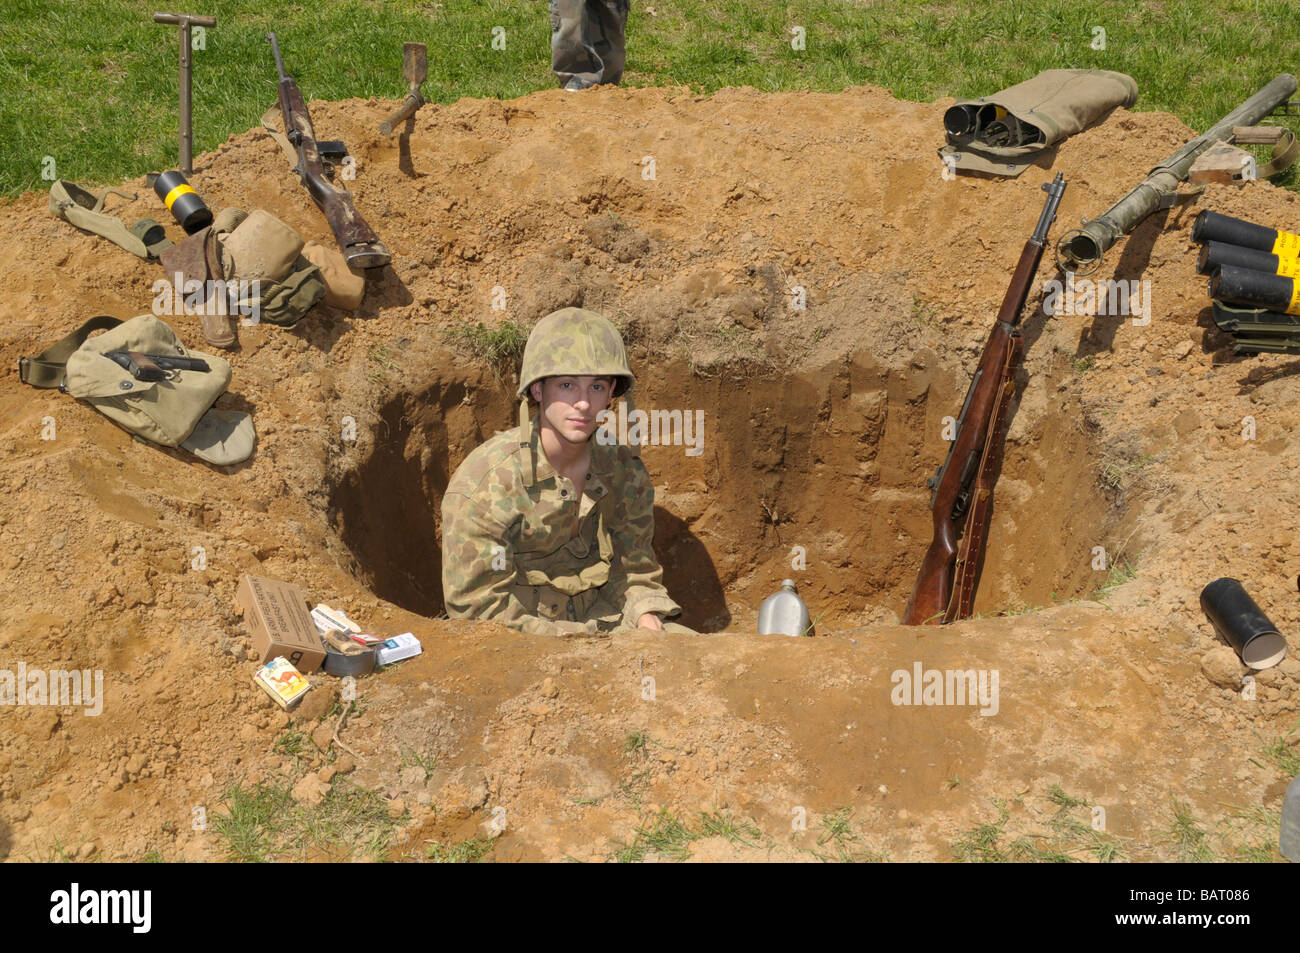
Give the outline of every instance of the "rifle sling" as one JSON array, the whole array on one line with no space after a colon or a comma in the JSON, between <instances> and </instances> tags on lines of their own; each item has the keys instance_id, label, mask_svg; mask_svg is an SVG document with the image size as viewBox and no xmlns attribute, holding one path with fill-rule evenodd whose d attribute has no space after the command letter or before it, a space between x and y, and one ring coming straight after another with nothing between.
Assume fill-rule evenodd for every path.
<instances>
[{"instance_id":1,"label":"rifle sling","mask_svg":"<svg viewBox=\"0 0 1300 953\"><path fill-rule=\"evenodd\" d=\"M262 123L271 138L282 148L295 170L299 162L299 154L297 149L291 144L283 131L279 128L283 120L282 112L280 106L276 105L266 111L262 117Z\"/></svg>"}]
</instances>

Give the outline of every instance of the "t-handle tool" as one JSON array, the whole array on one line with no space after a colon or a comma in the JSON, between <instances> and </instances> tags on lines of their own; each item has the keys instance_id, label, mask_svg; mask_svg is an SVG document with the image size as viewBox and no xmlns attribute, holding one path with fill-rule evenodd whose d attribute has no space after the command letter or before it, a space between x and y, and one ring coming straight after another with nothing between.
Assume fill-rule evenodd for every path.
<instances>
[{"instance_id":1,"label":"t-handle tool","mask_svg":"<svg viewBox=\"0 0 1300 953\"><path fill-rule=\"evenodd\" d=\"M179 106L179 132L178 159L181 170L187 175L193 174L192 164L191 87L191 26L207 28L216 26L216 17L156 12L153 16L153 22L179 26L180 39Z\"/></svg>"}]
</instances>

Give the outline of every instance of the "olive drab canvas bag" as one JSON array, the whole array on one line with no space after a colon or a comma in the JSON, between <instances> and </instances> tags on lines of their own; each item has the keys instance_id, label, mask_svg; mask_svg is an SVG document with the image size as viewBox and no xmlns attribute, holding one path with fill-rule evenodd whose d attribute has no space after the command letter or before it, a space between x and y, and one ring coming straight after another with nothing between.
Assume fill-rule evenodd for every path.
<instances>
[{"instance_id":1,"label":"olive drab canvas bag","mask_svg":"<svg viewBox=\"0 0 1300 953\"><path fill-rule=\"evenodd\" d=\"M228 389L232 367L221 357L185 348L170 327L149 313L124 321L108 316L95 317L39 355L20 359L20 377L23 382L41 388L56 388L85 401L130 432L159 445L183 448L211 464L226 465L242 462L252 454L256 439L250 414L214 409L213 402ZM205 365L207 369L163 367L170 359L182 359L179 363ZM98 329L105 333L90 337Z\"/></svg>"},{"instance_id":2,"label":"olive drab canvas bag","mask_svg":"<svg viewBox=\"0 0 1300 953\"><path fill-rule=\"evenodd\" d=\"M1055 147L1063 140L1104 120L1115 107L1132 107L1138 95L1137 83L1124 73L1098 69L1059 69L1043 71L1029 80L980 99L960 99L943 115L948 144L938 152L950 169L1016 177L1030 165L1053 156Z\"/></svg>"},{"instance_id":3,"label":"olive drab canvas bag","mask_svg":"<svg viewBox=\"0 0 1300 953\"><path fill-rule=\"evenodd\" d=\"M243 315L280 326L292 326L326 294L326 286L319 267L302 255L303 241L290 227L261 209L250 214L229 207L219 212L212 224L194 233L162 254L160 261L172 285L215 289L217 281L228 300L195 302L205 339L214 346L229 348L237 343L233 315ZM192 296L186 295L187 308Z\"/></svg>"}]
</instances>

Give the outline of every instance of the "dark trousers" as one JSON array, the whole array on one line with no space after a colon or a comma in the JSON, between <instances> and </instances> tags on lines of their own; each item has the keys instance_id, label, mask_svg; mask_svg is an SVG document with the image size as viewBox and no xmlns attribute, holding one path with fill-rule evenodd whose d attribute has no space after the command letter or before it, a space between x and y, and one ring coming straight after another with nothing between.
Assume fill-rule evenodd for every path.
<instances>
[{"instance_id":1,"label":"dark trousers","mask_svg":"<svg viewBox=\"0 0 1300 953\"><path fill-rule=\"evenodd\" d=\"M552 69L562 86L574 77L588 84L618 83L623 75L626 56L625 45L625 30L631 0L549 0L552 35Z\"/></svg>"}]
</instances>

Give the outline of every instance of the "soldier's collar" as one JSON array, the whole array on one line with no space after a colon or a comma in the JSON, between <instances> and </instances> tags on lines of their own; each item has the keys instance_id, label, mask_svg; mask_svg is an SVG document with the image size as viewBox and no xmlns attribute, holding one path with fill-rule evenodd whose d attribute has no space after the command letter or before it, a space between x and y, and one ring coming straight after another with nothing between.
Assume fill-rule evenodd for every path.
<instances>
[{"instance_id":1,"label":"soldier's collar","mask_svg":"<svg viewBox=\"0 0 1300 953\"><path fill-rule=\"evenodd\" d=\"M525 485L532 486L547 479L558 478L559 473L550 462L540 443L540 429L531 418L521 425L521 448L525 453ZM603 444L593 435L590 442L591 452L589 467L589 476L592 483L602 486L608 492L610 480L613 474L616 446Z\"/></svg>"}]
</instances>

